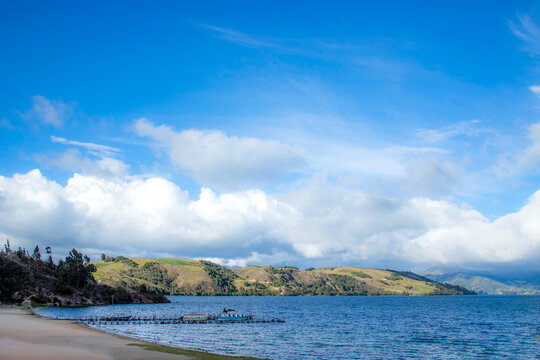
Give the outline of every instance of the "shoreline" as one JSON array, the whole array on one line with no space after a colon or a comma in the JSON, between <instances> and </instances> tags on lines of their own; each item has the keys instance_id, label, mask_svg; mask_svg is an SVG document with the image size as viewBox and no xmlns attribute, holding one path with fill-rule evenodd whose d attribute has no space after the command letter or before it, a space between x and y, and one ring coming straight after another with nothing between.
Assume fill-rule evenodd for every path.
<instances>
[{"instance_id":1,"label":"shoreline","mask_svg":"<svg viewBox=\"0 0 540 360\"><path fill-rule=\"evenodd\" d=\"M128 360L132 359L137 360L186 360L190 359L209 360L261 360L253 357L230 356L168 346L125 336L95 328L69 320L58 320L46 317L28 309L3 304L0 308L0 346L3 358L16 360L37 359L47 359L70 360L76 358L92 360Z\"/></svg>"}]
</instances>

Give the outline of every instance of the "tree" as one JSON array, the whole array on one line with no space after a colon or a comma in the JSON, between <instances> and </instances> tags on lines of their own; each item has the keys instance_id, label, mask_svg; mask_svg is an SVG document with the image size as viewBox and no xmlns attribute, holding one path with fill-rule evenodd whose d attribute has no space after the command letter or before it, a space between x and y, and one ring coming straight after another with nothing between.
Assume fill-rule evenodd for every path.
<instances>
[{"instance_id":1,"label":"tree","mask_svg":"<svg viewBox=\"0 0 540 360\"><path fill-rule=\"evenodd\" d=\"M32 255L32 259L37 260L41 260L41 256L39 247L37 244Z\"/></svg>"},{"instance_id":2,"label":"tree","mask_svg":"<svg viewBox=\"0 0 540 360\"><path fill-rule=\"evenodd\" d=\"M15 253L20 259L24 261L26 259L30 257L26 250L23 248L19 246L18 250Z\"/></svg>"},{"instance_id":3,"label":"tree","mask_svg":"<svg viewBox=\"0 0 540 360\"><path fill-rule=\"evenodd\" d=\"M54 267L54 263L52 257L52 250L50 246L48 246L44 249L46 249L46 252L49 256L47 260L47 264L52 268Z\"/></svg>"},{"instance_id":4,"label":"tree","mask_svg":"<svg viewBox=\"0 0 540 360\"><path fill-rule=\"evenodd\" d=\"M59 285L63 288L69 286L78 289L85 287L89 283L93 282L92 271L93 273L96 269L93 264L85 264L85 260L88 263L90 258L77 251L75 248L69 252L69 256L65 258L65 261L60 260L60 261L57 267L57 276L60 281Z\"/></svg>"}]
</instances>

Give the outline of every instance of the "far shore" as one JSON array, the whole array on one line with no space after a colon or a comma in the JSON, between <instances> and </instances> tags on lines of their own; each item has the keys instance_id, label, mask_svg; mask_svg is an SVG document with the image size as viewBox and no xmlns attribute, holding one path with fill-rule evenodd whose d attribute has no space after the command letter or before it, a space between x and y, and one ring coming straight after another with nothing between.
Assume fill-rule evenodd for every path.
<instances>
[{"instance_id":1,"label":"far shore","mask_svg":"<svg viewBox=\"0 0 540 360\"><path fill-rule=\"evenodd\" d=\"M17 360L45 359L66 360L78 359L97 360L180 360L188 359L209 360L255 360L256 358L228 356L164 346L102 331L68 320L55 320L32 314L30 311L19 307L3 305L0 309L0 357L4 359Z\"/></svg>"}]
</instances>

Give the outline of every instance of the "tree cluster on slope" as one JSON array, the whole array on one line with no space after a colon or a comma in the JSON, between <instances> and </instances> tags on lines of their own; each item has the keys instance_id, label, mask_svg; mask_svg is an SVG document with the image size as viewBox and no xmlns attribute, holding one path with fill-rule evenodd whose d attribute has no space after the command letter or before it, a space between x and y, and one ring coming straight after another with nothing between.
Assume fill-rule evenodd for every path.
<instances>
[{"instance_id":1,"label":"tree cluster on slope","mask_svg":"<svg viewBox=\"0 0 540 360\"><path fill-rule=\"evenodd\" d=\"M52 258L50 247L47 247L48 258L43 260L38 246L36 246L32 254L20 247L13 252L8 241L0 252L0 301L8 303L21 302L25 299L29 299L37 303L44 303L60 305L71 305L78 304L91 305L117 303L167 302L169 300L162 295L147 293L133 292L119 286L113 287L97 284L92 274L96 269L94 265L90 263L90 258L74 249L70 251L67 257L55 264Z\"/></svg>"},{"instance_id":2,"label":"tree cluster on slope","mask_svg":"<svg viewBox=\"0 0 540 360\"><path fill-rule=\"evenodd\" d=\"M238 291L234 284L234 280L238 278L238 275L226 267L207 261L200 261L204 269L213 281L217 288L217 292L216 295L232 295L237 293Z\"/></svg>"},{"instance_id":3,"label":"tree cluster on slope","mask_svg":"<svg viewBox=\"0 0 540 360\"><path fill-rule=\"evenodd\" d=\"M131 259L127 258L123 256L109 257L105 257L104 253L103 255L102 253L102 260L105 262L117 262L124 263L129 266L132 267L138 267L138 264L134 261Z\"/></svg>"},{"instance_id":4,"label":"tree cluster on slope","mask_svg":"<svg viewBox=\"0 0 540 360\"><path fill-rule=\"evenodd\" d=\"M142 267L138 268L132 268L127 271L127 274L132 277L146 281L154 285L156 290L166 294L176 294L176 288L173 282L175 280L168 273L166 269L160 264L154 261L145 263ZM132 260L128 259L129 260L134 263Z\"/></svg>"}]
</instances>

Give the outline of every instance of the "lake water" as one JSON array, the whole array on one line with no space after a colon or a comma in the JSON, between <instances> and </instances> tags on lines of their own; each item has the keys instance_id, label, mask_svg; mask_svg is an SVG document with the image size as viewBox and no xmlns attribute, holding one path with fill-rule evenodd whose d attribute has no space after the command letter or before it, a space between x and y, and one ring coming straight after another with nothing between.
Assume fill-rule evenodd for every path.
<instances>
[{"instance_id":1,"label":"lake water","mask_svg":"<svg viewBox=\"0 0 540 360\"><path fill-rule=\"evenodd\" d=\"M184 348L203 349L214 352L275 359L424 359L540 359L540 343L536 335L540 333L540 296L440 296L406 297L401 296L355 297L171 297L171 304L120 305L80 308L43 308L38 311L45 316L68 318L97 315L178 316L188 313L216 314L226 307L235 309L240 313L252 313L256 317L277 317L286 319L286 323L238 324L101 325L102 329L141 339Z\"/></svg>"}]
</instances>

